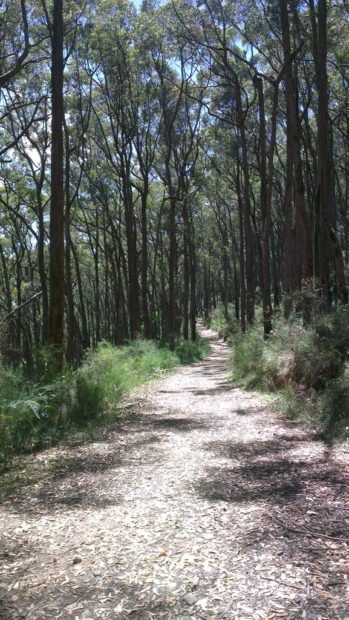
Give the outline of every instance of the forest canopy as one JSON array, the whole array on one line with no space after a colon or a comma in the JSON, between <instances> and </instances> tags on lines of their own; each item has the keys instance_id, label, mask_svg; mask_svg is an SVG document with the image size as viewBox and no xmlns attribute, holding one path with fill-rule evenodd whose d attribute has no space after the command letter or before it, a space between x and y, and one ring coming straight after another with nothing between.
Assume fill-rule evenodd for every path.
<instances>
[{"instance_id":1,"label":"forest canopy","mask_svg":"<svg viewBox=\"0 0 349 620\"><path fill-rule=\"evenodd\" d=\"M348 93L349 11L347 3L324 0L233 1L187 0L163 3L146 0L136 5L126 0L68 1L5 1L0 4L1 72L0 218L1 346L3 361L34 367L41 348L51 346L58 352L58 368L65 360L74 366L80 363L84 351L104 340L118 345L141 336L165 341L178 336L195 339L197 314L207 317L221 303L227 316L229 304L242 331L254 321L256 306L262 305L265 337L271 332L273 314L281 305L286 318L299 311L306 325L317 313L329 311L338 301L347 302L349 163L348 135L349 119Z\"/></svg>"}]
</instances>

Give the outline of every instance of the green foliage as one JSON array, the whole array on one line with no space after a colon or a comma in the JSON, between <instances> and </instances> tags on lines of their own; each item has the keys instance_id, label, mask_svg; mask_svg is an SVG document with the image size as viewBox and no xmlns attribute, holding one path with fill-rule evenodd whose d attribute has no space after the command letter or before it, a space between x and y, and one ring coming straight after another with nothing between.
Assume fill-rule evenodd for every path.
<instances>
[{"instance_id":1,"label":"green foliage","mask_svg":"<svg viewBox=\"0 0 349 620\"><path fill-rule=\"evenodd\" d=\"M16 381L17 393L17 398L13 400L13 394L5 397L1 389L0 414L0 441L1 457L4 461L11 453L19 453L39 448L54 443L70 425L69 415L72 405L73 389L71 376L61 376L52 383L42 386L31 384L24 379L20 384L18 371L12 373ZM7 371L7 376L11 379L11 371Z\"/></svg>"},{"instance_id":2,"label":"green foliage","mask_svg":"<svg viewBox=\"0 0 349 620\"><path fill-rule=\"evenodd\" d=\"M349 420L349 378L346 365L349 353L349 310L345 307L340 307L328 315L318 317L312 324L305 328L298 319L287 323L281 319L275 321L273 332L268 340L264 341L262 327L257 324L249 329L245 335L236 336L234 340L234 355L231 368L234 379L239 381L249 388L273 391L281 391L280 403L284 411L292 417L301 417L308 420L316 420L327 436L334 436L342 432Z\"/></svg>"},{"instance_id":3,"label":"green foliage","mask_svg":"<svg viewBox=\"0 0 349 620\"><path fill-rule=\"evenodd\" d=\"M25 389L26 383L24 379L23 374L20 370L16 368L12 369L7 367L0 363L0 400L12 399L16 395L21 394Z\"/></svg>"},{"instance_id":4,"label":"green foliage","mask_svg":"<svg viewBox=\"0 0 349 620\"><path fill-rule=\"evenodd\" d=\"M341 378L329 381L319 399L319 404L320 414L325 436L330 440L334 438L342 436L347 433L349 421L349 374L347 369Z\"/></svg>"},{"instance_id":5,"label":"green foliage","mask_svg":"<svg viewBox=\"0 0 349 620\"><path fill-rule=\"evenodd\" d=\"M96 351L89 353L83 365L76 373L76 394L75 403L72 414L75 422L79 424L96 417L103 412L110 411L128 391L160 373L173 368L178 362L177 357L168 350L158 347L154 342L146 341L139 341L118 349L106 343L101 344Z\"/></svg>"},{"instance_id":6,"label":"green foliage","mask_svg":"<svg viewBox=\"0 0 349 620\"><path fill-rule=\"evenodd\" d=\"M227 340L238 333L239 329L238 323L232 314L232 310L229 306L228 316L226 316L222 310L217 308L208 319L206 322L207 326L218 333L219 336L225 340Z\"/></svg>"},{"instance_id":7,"label":"green foliage","mask_svg":"<svg viewBox=\"0 0 349 620\"><path fill-rule=\"evenodd\" d=\"M196 359L201 359L207 355L209 351L209 347L208 342L198 336L195 341L187 340L183 340L178 343L175 347L175 354L179 359L181 364L188 364L193 363Z\"/></svg>"},{"instance_id":8,"label":"green foliage","mask_svg":"<svg viewBox=\"0 0 349 620\"><path fill-rule=\"evenodd\" d=\"M239 381L243 380L246 387L256 387L261 384L263 375L262 366L262 360L264 348L263 334L260 329L252 328L243 335L236 335L233 341L234 345L233 372L234 379Z\"/></svg>"},{"instance_id":9,"label":"green foliage","mask_svg":"<svg viewBox=\"0 0 349 620\"><path fill-rule=\"evenodd\" d=\"M55 375L54 370L56 366L56 362L57 354L54 346L50 345L45 345L40 348L37 354L35 362L35 368L33 369L33 373L36 379L42 384L48 383L54 379Z\"/></svg>"},{"instance_id":10,"label":"green foliage","mask_svg":"<svg viewBox=\"0 0 349 620\"><path fill-rule=\"evenodd\" d=\"M0 367L0 461L6 462L11 455L26 452L53 444L73 427L87 427L115 413L116 407L122 397L135 387L173 368L180 363L189 363L206 355L209 346L199 338L197 342L178 341L174 352L151 341L137 341L123 347L117 347L104 343L95 350L88 353L82 366L74 372L64 374L51 383L39 384L29 381L20 371ZM42 359L48 358L45 351Z\"/></svg>"}]
</instances>

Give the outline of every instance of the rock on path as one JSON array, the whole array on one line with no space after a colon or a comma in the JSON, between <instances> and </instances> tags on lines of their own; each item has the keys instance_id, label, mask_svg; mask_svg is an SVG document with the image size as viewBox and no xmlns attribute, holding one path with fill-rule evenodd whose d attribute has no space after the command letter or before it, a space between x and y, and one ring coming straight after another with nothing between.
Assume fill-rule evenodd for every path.
<instances>
[{"instance_id":1,"label":"rock on path","mask_svg":"<svg viewBox=\"0 0 349 620\"><path fill-rule=\"evenodd\" d=\"M0 545L0 618L5 620L100 619L248 619L349 619L348 492L346 469L348 451L328 449L309 432L289 423L261 404L261 399L232 385L224 368L232 351L209 330L203 333L211 342L211 356L152 383L120 425L110 430L100 442L49 450L29 459L25 472L19 472L11 493L0 505L1 540Z\"/></svg>"}]
</instances>

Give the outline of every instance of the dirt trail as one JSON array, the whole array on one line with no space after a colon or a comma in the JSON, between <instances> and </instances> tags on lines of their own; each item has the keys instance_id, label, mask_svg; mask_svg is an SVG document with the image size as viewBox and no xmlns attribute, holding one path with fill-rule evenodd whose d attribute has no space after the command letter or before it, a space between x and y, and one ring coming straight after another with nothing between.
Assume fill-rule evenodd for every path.
<instances>
[{"instance_id":1,"label":"dirt trail","mask_svg":"<svg viewBox=\"0 0 349 620\"><path fill-rule=\"evenodd\" d=\"M105 439L82 446L52 449L30 459L25 473L20 471L12 492L0 506L1 545L0 550L1 619L138 619L158 618L175 619L307 619L349 619L349 556L347 450L330 450L306 431L265 408L258 397L232 386L224 369L231 351L208 330L203 334L211 340L212 352L207 359L156 381L137 400L134 409L117 429L106 432Z\"/></svg>"}]
</instances>

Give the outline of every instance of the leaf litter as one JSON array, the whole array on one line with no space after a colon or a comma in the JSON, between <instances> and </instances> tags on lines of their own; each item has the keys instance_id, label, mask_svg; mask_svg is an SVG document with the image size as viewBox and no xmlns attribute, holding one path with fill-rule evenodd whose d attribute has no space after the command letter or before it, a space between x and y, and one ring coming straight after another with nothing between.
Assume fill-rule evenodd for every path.
<instances>
[{"instance_id":1,"label":"leaf litter","mask_svg":"<svg viewBox=\"0 0 349 620\"><path fill-rule=\"evenodd\" d=\"M261 397L231 385L225 367L230 355L229 348L208 330L203 334L211 340L212 350L208 358L152 383L147 389L134 394L118 427L106 429L101 439L84 444L76 441L25 459L25 464L2 475L0 570L0 616L3 620L88 619L173 619L270 620L274 619L339 620L349 619L348 445L329 450L309 431L291 424L261 403Z\"/></svg>"}]
</instances>

